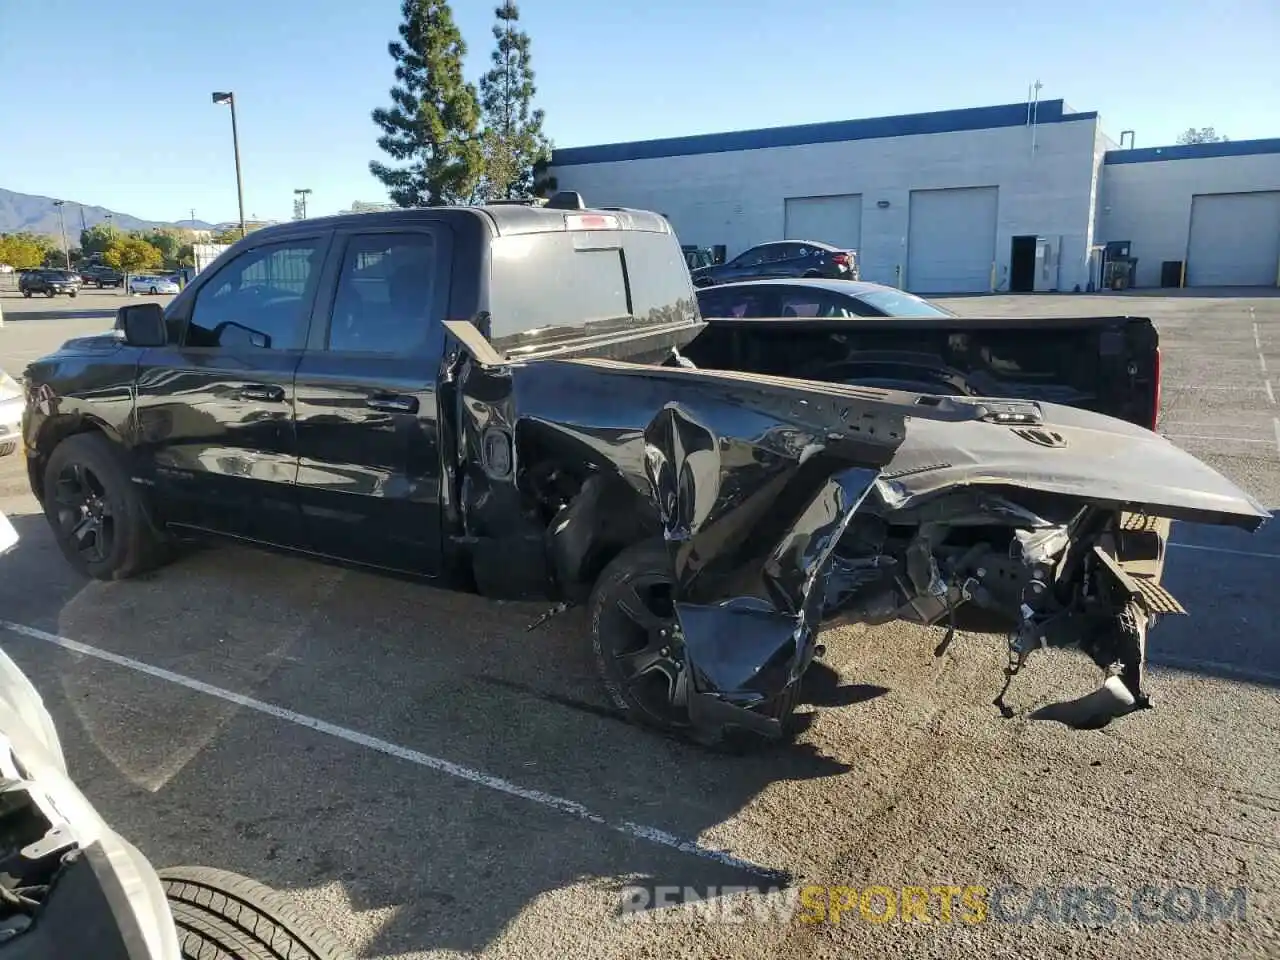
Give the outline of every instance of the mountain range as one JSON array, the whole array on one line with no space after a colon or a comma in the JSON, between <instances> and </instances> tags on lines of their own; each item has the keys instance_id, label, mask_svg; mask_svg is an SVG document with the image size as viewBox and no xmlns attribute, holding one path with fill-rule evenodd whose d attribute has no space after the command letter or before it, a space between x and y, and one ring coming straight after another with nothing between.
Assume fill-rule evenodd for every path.
<instances>
[{"instance_id":1,"label":"mountain range","mask_svg":"<svg viewBox=\"0 0 1280 960\"><path fill-rule=\"evenodd\" d=\"M61 234L58 209L53 198L20 193L0 188L0 233L18 232L22 231L49 235L59 242ZM67 200L62 208L68 242L73 246L77 245L81 229L109 221L117 228L125 231L170 226L201 230L213 229L214 225L198 220L186 220L167 222L147 220L104 208Z\"/></svg>"}]
</instances>

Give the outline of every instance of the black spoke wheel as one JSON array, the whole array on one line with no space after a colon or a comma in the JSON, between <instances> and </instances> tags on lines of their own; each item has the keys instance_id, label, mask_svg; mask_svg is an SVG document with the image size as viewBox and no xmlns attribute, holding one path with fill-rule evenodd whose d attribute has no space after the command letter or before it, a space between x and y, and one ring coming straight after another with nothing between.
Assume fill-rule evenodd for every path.
<instances>
[{"instance_id":1,"label":"black spoke wheel","mask_svg":"<svg viewBox=\"0 0 1280 960\"><path fill-rule=\"evenodd\" d=\"M598 669L614 705L638 721L669 731L683 731L689 729L688 705L690 678L674 607L674 576L664 543L640 544L621 553L603 572L593 592L591 603L592 641Z\"/></svg>"},{"instance_id":2,"label":"black spoke wheel","mask_svg":"<svg viewBox=\"0 0 1280 960\"><path fill-rule=\"evenodd\" d=\"M168 555L166 538L154 527L138 490L123 465L122 454L104 434L95 431L70 436L55 447L45 466L43 482L43 507L58 544L67 560L85 576L106 580L124 579L146 571L162 563Z\"/></svg>"},{"instance_id":3,"label":"black spoke wheel","mask_svg":"<svg viewBox=\"0 0 1280 960\"><path fill-rule=\"evenodd\" d=\"M85 464L73 461L63 466L55 479L53 508L59 537L69 542L86 563L98 565L110 557L116 521L112 505L102 480Z\"/></svg>"}]
</instances>

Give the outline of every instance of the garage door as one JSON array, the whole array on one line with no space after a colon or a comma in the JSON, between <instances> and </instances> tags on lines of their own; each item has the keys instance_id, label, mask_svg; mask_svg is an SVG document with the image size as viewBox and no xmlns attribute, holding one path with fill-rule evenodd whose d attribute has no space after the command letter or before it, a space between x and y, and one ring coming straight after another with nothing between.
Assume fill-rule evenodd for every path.
<instances>
[{"instance_id":1,"label":"garage door","mask_svg":"<svg viewBox=\"0 0 1280 960\"><path fill-rule=\"evenodd\" d=\"M1194 286L1276 285L1280 254L1280 191L1198 195L1193 197L1189 246L1187 261L1187 285Z\"/></svg>"},{"instance_id":2,"label":"garage door","mask_svg":"<svg viewBox=\"0 0 1280 960\"><path fill-rule=\"evenodd\" d=\"M996 187L912 191L910 195L908 239L907 290L920 293L987 292L990 288L990 277L995 248L998 191Z\"/></svg>"},{"instance_id":3,"label":"garage door","mask_svg":"<svg viewBox=\"0 0 1280 960\"><path fill-rule=\"evenodd\" d=\"M845 249L858 250L860 246L862 198L857 194L815 197L791 198L785 199L785 238L827 243Z\"/></svg>"}]
</instances>

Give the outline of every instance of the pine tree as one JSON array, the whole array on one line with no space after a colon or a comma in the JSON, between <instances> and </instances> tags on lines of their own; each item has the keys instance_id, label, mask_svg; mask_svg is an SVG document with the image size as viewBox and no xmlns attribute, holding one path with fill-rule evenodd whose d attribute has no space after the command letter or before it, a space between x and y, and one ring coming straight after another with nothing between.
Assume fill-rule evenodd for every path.
<instances>
[{"instance_id":1,"label":"pine tree","mask_svg":"<svg viewBox=\"0 0 1280 960\"><path fill-rule=\"evenodd\" d=\"M519 29L519 12L514 0L506 0L494 11L497 22L493 28L496 45L491 55L492 67L480 81L480 96L484 120L484 176L481 191L486 199L509 199L530 197L535 191L535 167L549 159L550 145L543 132L544 112L531 106L536 90L530 59L530 42L528 34Z\"/></svg>"},{"instance_id":2,"label":"pine tree","mask_svg":"<svg viewBox=\"0 0 1280 960\"><path fill-rule=\"evenodd\" d=\"M478 134L479 104L475 88L463 80L462 62L467 50L446 0L403 0L400 40L389 43L388 50L395 63L396 84L390 91L393 106L374 110L371 118L384 131L377 141L379 148L402 165L393 167L375 160L370 163L370 172L387 186L390 199L402 208L464 202L473 195L483 169L482 143Z\"/></svg>"}]
</instances>

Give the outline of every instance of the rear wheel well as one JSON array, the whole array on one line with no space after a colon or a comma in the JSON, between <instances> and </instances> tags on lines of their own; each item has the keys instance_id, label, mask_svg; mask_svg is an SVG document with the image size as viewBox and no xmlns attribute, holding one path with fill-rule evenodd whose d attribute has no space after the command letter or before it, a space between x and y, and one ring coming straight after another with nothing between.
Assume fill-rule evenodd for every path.
<instances>
[{"instance_id":1,"label":"rear wheel well","mask_svg":"<svg viewBox=\"0 0 1280 960\"><path fill-rule=\"evenodd\" d=\"M547 547L554 575L562 595L573 602L585 603L601 573L616 556L631 545L661 535L661 525L652 503L618 475L593 473L584 482L576 495L557 511L547 529Z\"/></svg>"}]
</instances>

